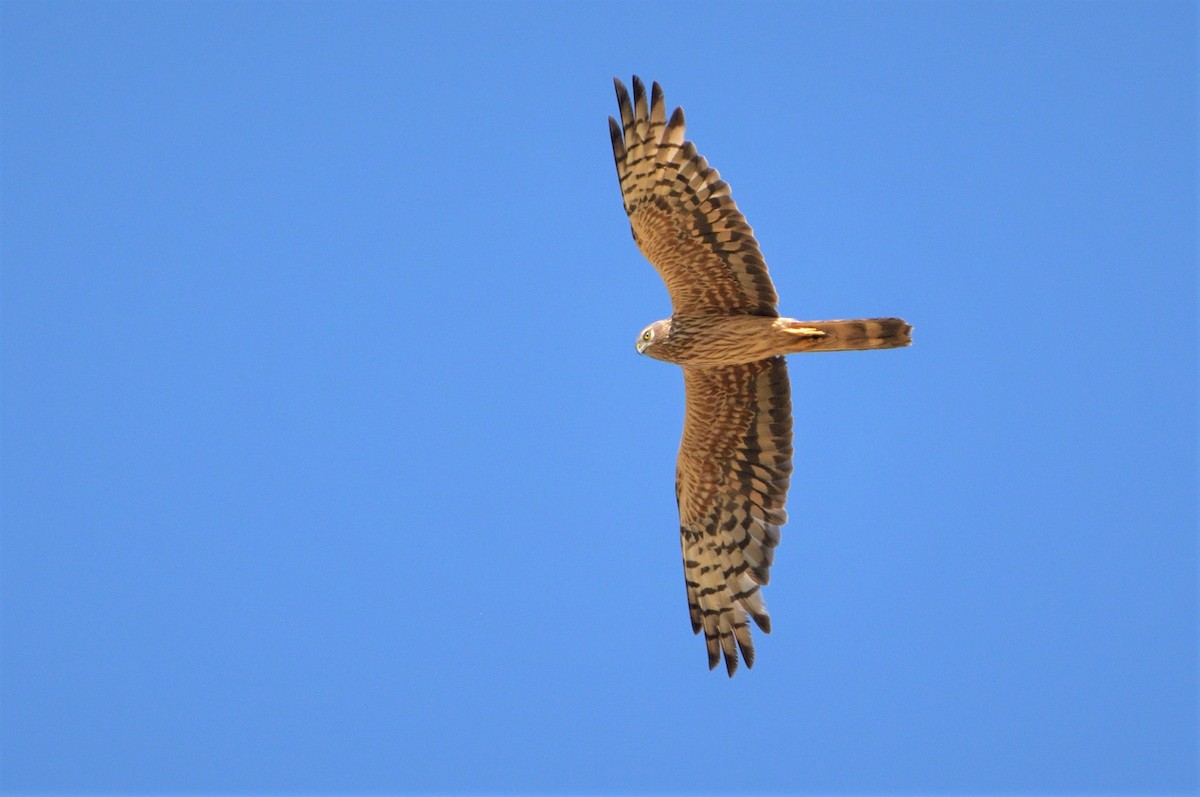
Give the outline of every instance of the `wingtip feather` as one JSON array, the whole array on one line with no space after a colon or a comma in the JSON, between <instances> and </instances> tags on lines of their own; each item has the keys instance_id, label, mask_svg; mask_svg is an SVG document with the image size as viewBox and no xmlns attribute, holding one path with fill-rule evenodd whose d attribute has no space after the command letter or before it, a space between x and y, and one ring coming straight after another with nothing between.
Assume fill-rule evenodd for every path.
<instances>
[{"instance_id":1,"label":"wingtip feather","mask_svg":"<svg viewBox=\"0 0 1200 797\"><path fill-rule=\"evenodd\" d=\"M731 656L727 651L725 658L726 669L728 677L732 678L738 667L738 658L736 652Z\"/></svg>"},{"instance_id":2,"label":"wingtip feather","mask_svg":"<svg viewBox=\"0 0 1200 797\"><path fill-rule=\"evenodd\" d=\"M614 158L619 162L623 160L625 155L625 150L623 132L621 126L614 117L609 116L608 119Z\"/></svg>"}]
</instances>

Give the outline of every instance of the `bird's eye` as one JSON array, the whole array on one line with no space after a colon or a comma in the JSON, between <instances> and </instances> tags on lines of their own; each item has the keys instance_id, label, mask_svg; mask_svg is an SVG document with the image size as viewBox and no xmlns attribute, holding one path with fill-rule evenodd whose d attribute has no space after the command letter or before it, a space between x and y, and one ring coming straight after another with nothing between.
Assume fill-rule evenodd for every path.
<instances>
[{"instance_id":1,"label":"bird's eye","mask_svg":"<svg viewBox=\"0 0 1200 797\"><path fill-rule=\"evenodd\" d=\"M643 332L642 339L648 342L652 339L653 334L651 330L648 329Z\"/></svg>"}]
</instances>

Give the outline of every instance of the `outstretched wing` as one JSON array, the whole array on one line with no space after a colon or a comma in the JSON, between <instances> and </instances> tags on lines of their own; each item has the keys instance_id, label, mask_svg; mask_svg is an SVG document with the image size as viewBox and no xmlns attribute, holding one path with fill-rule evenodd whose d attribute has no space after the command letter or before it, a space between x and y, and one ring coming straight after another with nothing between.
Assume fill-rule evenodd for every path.
<instances>
[{"instance_id":1,"label":"outstretched wing","mask_svg":"<svg viewBox=\"0 0 1200 797\"><path fill-rule=\"evenodd\" d=\"M632 101L623 83L614 80L622 122L609 118L613 151L625 207L637 245L665 280L676 315L731 311L776 317L777 296L753 233L731 197L729 187L685 139L685 122L682 108L677 108L667 122L662 89L654 82L648 106L644 84L634 76Z\"/></svg>"},{"instance_id":2,"label":"outstretched wing","mask_svg":"<svg viewBox=\"0 0 1200 797\"><path fill-rule=\"evenodd\" d=\"M789 381L783 356L747 364L708 368L684 367L686 402L684 431L678 458L676 486L688 603L694 634L704 630L710 670L720 661L722 650L729 676L737 669L739 647L748 667L754 664L754 652L748 620L752 618L761 630L770 633L770 620L759 589L769 581L769 570L786 516L784 508L792 467L792 420Z\"/></svg>"}]
</instances>

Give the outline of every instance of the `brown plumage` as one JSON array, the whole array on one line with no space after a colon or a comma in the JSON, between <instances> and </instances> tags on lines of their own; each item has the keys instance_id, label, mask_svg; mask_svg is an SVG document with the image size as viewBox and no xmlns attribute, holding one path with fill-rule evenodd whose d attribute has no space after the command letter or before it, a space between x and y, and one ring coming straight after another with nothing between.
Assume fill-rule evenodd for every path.
<instances>
[{"instance_id":1,"label":"brown plumage","mask_svg":"<svg viewBox=\"0 0 1200 797\"><path fill-rule=\"evenodd\" d=\"M644 329L637 342L638 352L683 366L686 398L685 424L677 462L676 487L688 603L693 632L705 634L710 670L724 657L727 672L732 677L741 655L749 668L755 662L749 620L769 634L770 620L761 595L786 518L785 505L792 467L792 414L785 353L893 348L910 345L910 325L897 318L805 322L779 317L775 290L751 229L731 198L729 188L686 138L683 110L677 107L668 120L661 88L654 82L649 102L642 82L634 76L632 98L620 80L614 80L621 120L609 119L612 146L625 207L637 245L662 276L672 300L673 315Z\"/></svg>"}]
</instances>

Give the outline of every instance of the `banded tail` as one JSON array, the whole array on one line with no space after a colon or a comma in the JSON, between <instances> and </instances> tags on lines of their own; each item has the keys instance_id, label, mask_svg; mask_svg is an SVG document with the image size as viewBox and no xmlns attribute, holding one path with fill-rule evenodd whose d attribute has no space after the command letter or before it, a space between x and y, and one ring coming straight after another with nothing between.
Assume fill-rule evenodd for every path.
<instances>
[{"instance_id":1,"label":"banded tail","mask_svg":"<svg viewBox=\"0 0 1200 797\"><path fill-rule=\"evenodd\" d=\"M911 326L900 318L874 318L866 319L819 321L798 321L791 319L783 319L782 330L789 338L786 353L883 349L909 346L911 342Z\"/></svg>"}]
</instances>

